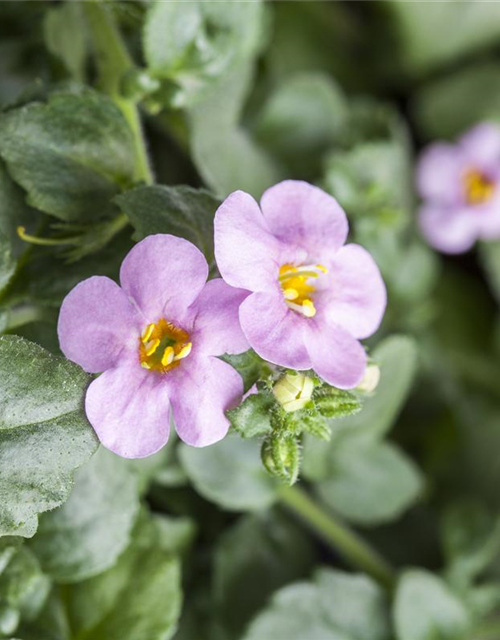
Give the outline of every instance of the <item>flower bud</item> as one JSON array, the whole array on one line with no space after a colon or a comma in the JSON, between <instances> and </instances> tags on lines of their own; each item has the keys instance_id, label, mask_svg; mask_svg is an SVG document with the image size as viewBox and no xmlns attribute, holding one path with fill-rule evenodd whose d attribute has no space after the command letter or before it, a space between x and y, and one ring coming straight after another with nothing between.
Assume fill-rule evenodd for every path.
<instances>
[{"instance_id":1,"label":"flower bud","mask_svg":"<svg viewBox=\"0 0 500 640\"><path fill-rule=\"evenodd\" d=\"M379 383L381 374L379 366L375 364L369 364L367 367L363 378L357 387L357 390L366 393L372 393L377 387Z\"/></svg>"},{"instance_id":2,"label":"flower bud","mask_svg":"<svg viewBox=\"0 0 500 640\"><path fill-rule=\"evenodd\" d=\"M311 378L302 374L286 374L273 386L273 393L276 399L282 406L286 412L293 412L304 408L311 398L314 387L314 383Z\"/></svg>"}]
</instances>

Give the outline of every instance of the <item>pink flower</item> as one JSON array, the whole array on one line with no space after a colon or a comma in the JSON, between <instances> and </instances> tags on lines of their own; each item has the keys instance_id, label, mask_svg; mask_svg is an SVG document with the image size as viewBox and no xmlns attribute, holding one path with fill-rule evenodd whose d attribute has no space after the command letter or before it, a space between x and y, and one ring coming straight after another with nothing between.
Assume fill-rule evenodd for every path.
<instances>
[{"instance_id":1,"label":"pink flower","mask_svg":"<svg viewBox=\"0 0 500 640\"><path fill-rule=\"evenodd\" d=\"M220 278L207 282L208 266L203 254L188 241L169 235L153 235L137 244L124 259L120 273L121 287L107 277L92 277L78 284L65 298L60 312L58 331L61 348L65 355L91 373L104 372L90 384L84 401L87 416L103 445L123 457L138 458L153 454L165 445L168 439L171 407L179 436L191 446L211 445L225 436L230 424L223 412L240 402L243 390L242 379L233 368L215 356L243 352L249 346L238 324L238 308L247 293L227 286Z\"/></svg>"},{"instance_id":2,"label":"pink flower","mask_svg":"<svg viewBox=\"0 0 500 640\"><path fill-rule=\"evenodd\" d=\"M437 249L446 253L461 253L471 248L478 239L493 239L500 238L500 128L492 124L485 123L477 126L467 133L455 144L440 142L431 145L423 152L418 165L416 179L418 192L424 201L420 209L419 216L421 229L428 242Z\"/></svg>"},{"instance_id":3,"label":"pink flower","mask_svg":"<svg viewBox=\"0 0 500 640\"><path fill-rule=\"evenodd\" d=\"M369 336L379 327L386 304L386 290L378 269L371 256L361 247L354 244L344 245L348 231L348 223L344 212L335 199L318 188L301 181L284 181L267 190L262 197L260 208L251 196L241 191L233 192L218 209L215 219L215 250L218 267L225 281L232 286L253 292L242 303L239 310L240 324L251 346L261 357L275 364L299 370L313 369L327 382L340 388L353 388L362 380L366 365L365 351L358 340Z\"/></svg>"}]
</instances>

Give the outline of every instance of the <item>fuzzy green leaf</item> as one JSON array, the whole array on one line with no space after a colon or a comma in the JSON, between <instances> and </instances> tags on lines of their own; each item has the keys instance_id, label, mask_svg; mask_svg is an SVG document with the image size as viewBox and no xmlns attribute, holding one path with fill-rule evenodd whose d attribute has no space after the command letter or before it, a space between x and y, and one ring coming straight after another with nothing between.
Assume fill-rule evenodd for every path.
<instances>
[{"instance_id":1,"label":"fuzzy green leaf","mask_svg":"<svg viewBox=\"0 0 500 640\"><path fill-rule=\"evenodd\" d=\"M156 185L140 187L126 192L117 197L115 201L126 214L130 220L136 231L135 238L140 240L149 235L157 233L168 233L183 237L197 245L205 254L209 262L213 260L213 219L220 202L208 191L185 186L175 186Z\"/></svg>"},{"instance_id":2,"label":"fuzzy green leaf","mask_svg":"<svg viewBox=\"0 0 500 640\"><path fill-rule=\"evenodd\" d=\"M394 613L394 618L397 640L462 640L469 626L468 614L464 606L441 579L426 571L418 569L406 571L399 582L396 594Z\"/></svg>"},{"instance_id":3,"label":"fuzzy green leaf","mask_svg":"<svg viewBox=\"0 0 500 640\"><path fill-rule=\"evenodd\" d=\"M67 603L73 630L79 640L168 640L174 633L180 611L182 597L180 567L178 560L167 553L161 543L161 534L153 520L144 515L138 523L134 531L132 544L120 557L116 565L105 573L75 585L67 590Z\"/></svg>"},{"instance_id":4,"label":"fuzzy green leaf","mask_svg":"<svg viewBox=\"0 0 500 640\"><path fill-rule=\"evenodd\" d=\"M0 535L15 534L30 537L35 533L37 526L37 514L58 507L68 498L73 482L73 473L97 450L97 439L83 412L83 397L90 377L73 363L51 355L39 346L14 336L0 337L0 466Z\"/></svg>"},{"instance_id":5,"label":"fuzzy green leaf","mask_svg":"<svg viewBox=\"0 0 500 640\"><path fill-rule=\"evenodd\" d=\"M232 427L244 438L251 438L256 436L263 435L271 431L271 411L277 404L275 399L271 392L261 391L247 397L237 408L228 411L227 414L231 422Z\"/></svg>"},{"instance_id":6,"label":"fuzzy green leaf","mask_svg":"<svg viewBox=\"0 0 500 640\"><path fill-rule=\"evenodd\" d=\"M47 103L34 102L0 115L0 154L7 164L10 174L27 192L29 204L60 219L69 221L92 219L106 215L115 209L110 200L120 190L131 183L134 171L134 150L132 134L121 112L110 99L90 90L86 90L79 93L61 92L52 94Z\"/></svg>"},{"instance_id":7,"label":"fuzzy green leaf","mask_svg":"<svg viewBox=\"0 0 500 640\"><path fill-rule=\"evenodd\" d=\"M244 391L247 392L257 381L263 372L263 370L267 368L265 361L260 358L260 357L251 349L241 354L231 355L226 355L222 356L222 359L236 369L243 379L244 385Z\"/></svg>"},{"instance_id":8,"label":"fuzzy green leaf","mask_svg":"<svg viewBox=\"0 0 500 640\"><path fill-rule=\"evenodd\" d=\"M190 139L193 159L203 179L215 193L223 197L238 189L243 190L259 198L264 190L276 183L283 177L284 173L274 159L255 143L249 132L240 125L241 112L253 74L253 66L248 63L244 63L222 78L204 98L202 102L190 110L189 115L191 135Z\"/></svg>"},{"instance_id":9,"label":"fuzzy green leaf","mask_svg":"<svg viewBox=\"0 0 500 640\"><path fill-rule=\"evenodd\" d=\"M207 88L244 58L252 54L260 44L262 29L263 7L259 0L243 3L237 3L230 1L211 3L200 0L189 2L154 2L150 4L145 20L143 37L145 58L151 75L173 81L180 87L174 98L175 107L185 106L198 100Z\"/></svg>"},{"instance_id":10,"label":"fuzzy green leaf","mask_svg":"<svg viewBox=\"0 0 500 640\"><path fill-rule=\"evenodd\" d=\"M365 445L339 446L332 460L332 464L328 478L317 485L319 493L323 500L346 519L360 525L372 525L394 520L416 500L422 491L423 479L418 469L410 459L397 447L388 443L369 443Z\"/></svg>"},{"instance_id":11,"label":"fuzzy green leaf","mask_svg":"<svg viewBox=\"0 0 500 640\"><path fill-rule=\"evenodd\" d=\"M269 606L252 622L242 640L302 640L306 639L331 640L386 640L390 636L386 600L380 588L370 579L361 575L353 575L327 569L318 571L312 581L299 583L283 588L274 595Z\"/></svg>"},{"instance_id":12,"label":"fuzzy green leaf","mask_svg":"<svg viewBox=\"0 0 500 640\"><path fill-rule=\"evenodd\" d=\"M134 470L123 460L101 447L88 464L79 469L75 475L75 486L68 500L61 508L41 516L38 531L31 544L45 571L59 582L75 582L91 577L111 567L128 544L132 528L139 509L138 478Z\"/></svg>"},{"instance_id":13,"label":"fuzzy green leaf","mask_svg":"<svg viewBox=\"0 0 500 640\"><path fill-rule=\"evenodd\" d=\"M348 112L346 100L339 86L329 76L318 73L296 74L281 85L271 95L258 117L254 128L256 137L262 145L298 174L315 176L319 170L325 151L338 141L341 131L346 126Z\"/></svg>"},{"instance_id":14,"label":"fuzzy green leaf","mask_svg":"<svg viewBox=\"0 0 500 640\"><path fill-rule=\"evenodd\" d=\"M309 537L302 530L273 510L244 516L220 538L215 551L214 560L214 594L218 625L229 631L230 637L238 638L251 617L263 607L271 594L286 583L302 578L309 572L314 555Z\"/></svg>"},{"instance_id":15,"label":"fuzzy green leaf","mask_svg":"<svg viewBox=\"0 0 500 640\"><path fill-rule=\"evenodd\" d=\"M46 13L44 21L44 36L47 48L52 54L61 60L74 79L79 82L84 82L84 68L88 51L85 31L82 27L83 17L79 4L70 2L52 8Z\"/></svg>"},{"instance_id":16,"label":"fuzzy green leaf","mask_svg":"<svg viewBox=\"0 0 500 640\"><path fill-rule=\"evenodd\" d=\"M236 435L230 435L221 441L209 447L199 449L185 445L180 446L180 459L185 470L197 491L208 500L214 502L224 509L235 511L249 511L267 507L277 499L278 483L268 475L262 465L260 455L260 444L256 439L246 440Z\"/></svg>"}]
</instances>

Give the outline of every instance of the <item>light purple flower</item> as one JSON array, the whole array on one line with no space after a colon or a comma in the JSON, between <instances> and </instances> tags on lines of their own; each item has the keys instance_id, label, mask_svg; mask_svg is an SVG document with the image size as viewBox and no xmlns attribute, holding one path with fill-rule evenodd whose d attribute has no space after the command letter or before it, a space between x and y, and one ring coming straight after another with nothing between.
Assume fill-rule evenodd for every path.
<instances>
[{"instance_id":1,"label":"light purple flower","mask_svg":"<svg viewBox=\"0 0 500 640\"><path fill-rule=\"evenodd\" d=\"M432 144L423 152L418 165L416 177L417 189L423 200L419 213L420 226L425 237L432 246L445 253L461 253L470 249L478 239L488 240L500 238L500 128L492 124L484 123L475 127L459 139L456 144L441 142Z\"/></svg>"},{"instance_id":2,"label":"light purple flower","mask_svg":"<svg viewBox=\"0 0 500 640\"><path fill-rule=\"evenodd\" d=\"M250 195L240 191L232 193L218 209L215 219L215 250L218 267L225 281L232 286L253 292L241 304L239 312L241 326L251 346L261 357L275 364L299 370L313 369L327 382L340 388L353 388L362 380L366 365L365 351L358 340L369 336L379 327L386 304L386 290L377 266L367 251L355 244L344 245L348 231L348 223L344 212L335 199L320 189L301 181L284 181L267 190L262 197L260 207Z\"/></svg>"},{"instance_id":3,"label":"light purple flower","mask_svg":"<svg viewBox=\"0 0 500 640\"><path fill-rule=\"evenodd\" d=\"M188 241L169 235L153 235L137 244L124 259L120 273L121 287L107 277L92 277L78 284L64 299L59 318L58 331L61 348L65 355L91 373L105 372L90 384L84 401L87 416L103 445L123 457L138 458L153 454L165 445L168 439L171 407L178 434L188 444L199 447L214 443L226 435L230 423L223 413L240 402L243 391L242 378L233 368L215 356L244 352L249 347L238 323L238 308L248 293L229 287L220 278L207 282L208 266L203 254Z\"/></svg>"}]
</instances>

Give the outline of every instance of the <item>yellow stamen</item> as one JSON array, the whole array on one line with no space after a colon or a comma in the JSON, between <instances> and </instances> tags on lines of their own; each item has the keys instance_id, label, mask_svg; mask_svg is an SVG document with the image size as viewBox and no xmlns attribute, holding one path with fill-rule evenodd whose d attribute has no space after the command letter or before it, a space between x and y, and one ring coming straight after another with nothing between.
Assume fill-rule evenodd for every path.
<instances>
[{"instance_id":1,"label":"yellow stamen","mask_svg":"<svg viewBox=\"0 0 500 640\"><path fill-rule=\"evenodd\" d=\"M186 357L190 354L192 347L192 343L190 342L183 346L179 353L175 356L175 360L180 360Z\"/></svg>"},{"instance_id":2,"label":"yellow stamen","mask_svg":"<svg viewBox=\"0 0 500 640\"><path fill-rule=\"evenodd\" d=\"M463 181L467 203L474 205L480 205L490 200L494 193L495 189L494 182L487 176L475 169L471 169L464 174Z\"/></svg>"},{"instance_id":3,"label":"yellow stamen","mask_svg":"<svg viewBox=\"0 0 500 640\"><path fill-rule=\"evenodd\" d=\"M149 341L155 327L155 323L152 323L147 326L143 334L141 339L144 344Z\"/></svg>"},{"instance_id":4,"label":"yellow stamen","mask_svg":"<svg viewBox=\"0 0 500 640\"><path fill-rule=\"evenodd\" d=\"M155 353L155 352L160 344L160 340L159 339L155 339L145 344L146 350L146 356L150 356Z\"/></svg>"},{"instance_id":5,"label":"yellow stamen","mask_svg":"<svg viewBox=\"0 0 500 640\"><path fill-rule=\"evenodd\" d=\"M319 274L315 271L310 270L297 270L297 269L293 272L286 273L278 277L280 282L284 282L289 279L298 277L305 278L311 278L309 277L318 278Z\"/></svg>"},{"instance_id":6,"label":"yellow stamen","mask_svg":"<svg viewBox=\"0 0 500 640\"><path fill-rule=\"evenodd\" d=\"M310 318L315 316L316 314L316 310L312 301L308 299L307 299L302 302L302 312L305 316Z\"/></svg>"},{"instance_id":7,"label":"yellow stamen","mask_svg":"<svg viewBox=\"0 0 500 640\"><path fill-rule=\"evenodd\" d=\"M329 273L328 272L328 269L324 266L320 264L315 265L317 269L318 269L324 273L325 274Z\"/></svg>"},{"instance_id":8,"label":"yellow stamen","mask_svg":"<svg viewBox=\"0 0 500 640\"><path fill-rule=\"evenodd\" d=\"M162 365L166 366L172 363L174 359L175 355L175 354L174 350L172 346L167 346L164 351L161 361Z\"/></svg>"},{"instance_id":9,"label":"yellow stamen","mask_svg":"<svg viewBox=\"0 0 500 640\"><path fill-rule=\"evenodd\" d=\"M297 290L292 288L286 288L283 293L286 300L293 300L300 296Z\"/></svg>"},{"instance_id":10,"label":"yellow stamen","mask_svg":"<svg viewBox=\"0 0 500 640\"><path fill-rule=\"evenodd\" d=\"M164 318L160 318L157 322L149 324L145 327L138 339L139 345L139 362L142 367L153 372L164 374L175 368L181 364L181 360L185 358L189 355L192 346L189 340L189 334L183 329L176 326Z\"/></svg>"}]
</instances>

